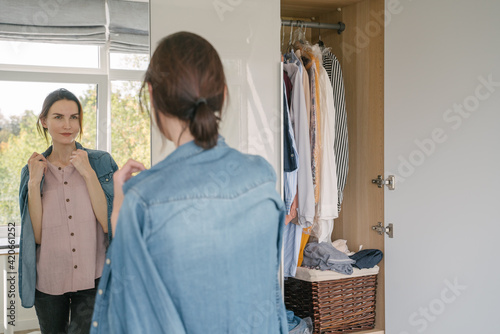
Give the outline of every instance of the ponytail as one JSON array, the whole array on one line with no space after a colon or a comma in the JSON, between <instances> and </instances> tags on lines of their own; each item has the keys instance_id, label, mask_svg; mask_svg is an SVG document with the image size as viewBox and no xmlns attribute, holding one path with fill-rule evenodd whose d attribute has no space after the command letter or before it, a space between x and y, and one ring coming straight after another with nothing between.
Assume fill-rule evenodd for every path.
<instances>
[{"instance_id":1,"label":"ponytail","mask_svg":"<svg viewBox=\"0 0 500 334\"><path fill-rule=\"evenodd\" d=\"M163 38L158 45L152 57L145 76L140 95L148 83L152 86L152 93L150 97L154 115L157 121L160 113L164 115L173 116L186 123L183 131L188 129L193 137L195 144L204 149L209 149L216 146L218 139L219 123L225 101L227 97L226 82L223 66L217 51L209 42L200 36L187 32L179 32ZM160 131L165 135L160 122L156 123Z\"/></svg>"},{"instance_id":2,"label":"ponytail","mask_svg":"<svg viewBox=\"0 0 500 334\"><path fill-rule=\"evenodd\" d=\"M219 117L217 117L215 112L211 109L206 100L201 98L196 103L191 112L189 119L189 129L194 138L195 144L205 149L209 149L213 147L217 144L218 136L218 127Z\"/></svg>"}]
</instances>

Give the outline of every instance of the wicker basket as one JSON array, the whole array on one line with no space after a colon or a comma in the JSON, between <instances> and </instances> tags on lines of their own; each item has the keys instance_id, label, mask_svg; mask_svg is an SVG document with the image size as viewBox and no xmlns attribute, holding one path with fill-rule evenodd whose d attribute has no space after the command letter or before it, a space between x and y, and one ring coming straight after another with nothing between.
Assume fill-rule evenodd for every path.
<instances>
[{"instance_id":1,"label":"wicker basket","mask_svg":"<svg viewBox=\"0 0 500 334\"><path fill-rule=\"evenodd\" d=\"M292 310L300 318L311 317L314 325L314 333L348 333L357 331L373 329L375 324L375 302L377 279L377 274L357 277L344 276L345 278L312 282L294 278L290 278L285 281L285 304L287 309Z\"/></svg>"}]
</instances>

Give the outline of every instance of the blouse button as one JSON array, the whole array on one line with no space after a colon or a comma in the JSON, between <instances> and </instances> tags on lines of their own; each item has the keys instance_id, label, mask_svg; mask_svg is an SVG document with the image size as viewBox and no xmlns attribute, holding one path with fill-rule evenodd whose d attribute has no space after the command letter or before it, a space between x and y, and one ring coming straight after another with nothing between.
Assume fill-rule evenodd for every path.
<instances>
[{"instance_id":1,"label":"blouse button","mask_svg":"<svg viewBox=\"0 0 500 334\"><path fill-rule=\"evenodd\" d=\"M66 199L66 202L69 202L70 200L71 199Z\"/></svg>"},{"instance_id":2,"label":"blouse button","mask_svg":"<svg viewBox=\"0 0 500 334\"><path fill-rule=\"evenodd\" d=\"M94 327L98 327L98 322L96 321L94 321L93 324Z\"/></svg>"},{"instance_id":3,"label":"blouse button","mask_svg":"<svg viewBox=\"0 0 500 334\"><path fill-rule=\"evenodd\" d=\"M106 263L108 266L111 262L111 261L108 257L108 259L106 259Z\"/></svg>"},{"instance_id":4,"label":"blouse button","mask_svg":"<svg viewBox=\"0 0 500 334\"><path fill-rule=\"evenodd\" d=\"M68 218L71 219L72 219L72 218L71 214Z\"/></svg>"},{"instance_id":5,"label":"blouse button","mask_svg":"<svg viewBox=\"0 0 500 334\"><path fill-rule=\"evenodd\" d=\"M102 295L103 294L103 290L101 289L98 290L99 295Z\"/></svg>"},{"instance_id":6,"label":"blouse button","mask_svg":"<svg viewBox=\"0 0 500 334\"><path fill-rule=\"evenodd\" d=\"M66 181L65 180L64 185L67 185L69 183Z\"/></svg>"},{"instance_id":7,"label":"blouse button","mask_svg":"<svg viewBox=\"0 0 500 334\"><path fill-rule=\"evenodd\" d=\"M74 236L74 233L72 231L71 236Z\"/></svg>"},{"instance_id":8,"label":"blouse button","mask_svg":"<svg viewBox=\"0 0 500 334\"><path fill-rule=\"evenodd\" d=\"M58 170L61 170L63 168L59 167L58 166Z\"/></svg>"},{"instance_id":9,"label":"blouse button","mask_svg":"<svg viewBox=\"0 0 500 334\"><path fill-rule=\"evenodd\" d=\"M77 269L78 266L76 265L75 264L74 269Z\"/></svg>"},{"instance_id":10,"label":"blouse button","mask_svg":"<svg viewBox=\"0 0 500 334\"><path fill-rule=\"evenodd\" d=\"M73 247L72 252L75 252L77 250L74 248Z\"/></svg>"}]
</instances>

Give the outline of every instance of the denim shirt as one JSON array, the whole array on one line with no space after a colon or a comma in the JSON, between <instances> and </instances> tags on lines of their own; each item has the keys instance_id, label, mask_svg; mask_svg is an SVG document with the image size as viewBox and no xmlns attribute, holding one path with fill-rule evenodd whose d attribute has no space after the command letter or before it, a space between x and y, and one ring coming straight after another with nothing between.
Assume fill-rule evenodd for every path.
<instances>
[{"instance_id":1,"label":"denim shirt","mask_svg":"<svg viewBox=\"0 0 500 334\"><path fill-rule=\"evenodd\" d=\"M96 299L91 329L91 333L168 333L172 334L245 333L288 333L287 320L278 277L285 212L284 203L276 191L276 176L274 170L262 157L243 154L227 146L220 136L217 144L213 149L205 150L190 142L180 146L170 155L150 169L142 172L125 183L124 188L125 197L120 211L114 239L108 251Z\"/></svg>"},{"instance_id":2,"label":"denim shirt","mask_svg":"<svg viewBox=\"0 0 500 334\"><path fill-rule=\"evenodd\" d=\"M22 306L26 308L31 308L34 304L36 281L36 246L32 224L28 208L28 188L29 174L28 165L25 165L21 172L21 178L19 194L19 199L21 215L21 229L18 270L19 276L19 292ZM110 241L111 239L111 227L110 218L112 209L113 197L113 173L119 168L109 153L102 151L83 148L81 144L76 141L76 148L85 150L87 152L90 165L95 172L102 187L107 201L108 223L108 235ZM45 158L50 155L52 151L52 145L42 154ZM44 178L43 176L40 186L40 191L42 194Z\"/></svg>"}]
</instances>

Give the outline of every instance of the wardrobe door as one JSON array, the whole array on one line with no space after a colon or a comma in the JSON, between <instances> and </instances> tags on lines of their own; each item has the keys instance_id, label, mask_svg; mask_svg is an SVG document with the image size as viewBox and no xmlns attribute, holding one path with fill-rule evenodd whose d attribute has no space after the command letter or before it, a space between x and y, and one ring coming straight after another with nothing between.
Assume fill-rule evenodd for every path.
<instances>
[{"instance_id":1,"label":"wardrobe door","mask_svg":"<svg viewBox=\"0 0 500 334\"><path fill-rule=\"evenodd\" d=\"M500 2L495 0L411 1L397 2L386 0L386 10L391 14L386 16L385 52L385 161L386 175L396 175L396 190L385 190L386 223L394 223L394 239L385 239L386 259L386 330L388 334L431 333L439 334L500 333L498 298L500 294L498 255L498 240L500 233L499 203L500 137L500 38L498 17Z\"/></svg>"},{"instance_id":2,"label":"wardrobe door","mask_svg":"<svg viewBox=\"0 0 500 334\"><path fill-rule=\"evenodd\" d=\"M229 145L246 153L262 155L271 163L277 172L281 169L281 146L280 45L279 35L280 29L280 0L216 0L212 1L200 0L151 0L151 47L153 52L159 40L165 36L178 31L189 31L200 35L208 40L218 51L224 64L228 85L228 104L222 115L221 133L226 139ZM164 145L157 129L153 125L152 136L152 159L155 164L173 150L172 142Z\"/></svg>"}]
</instances>

